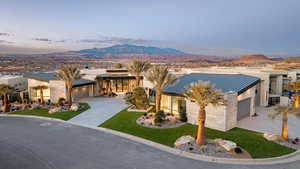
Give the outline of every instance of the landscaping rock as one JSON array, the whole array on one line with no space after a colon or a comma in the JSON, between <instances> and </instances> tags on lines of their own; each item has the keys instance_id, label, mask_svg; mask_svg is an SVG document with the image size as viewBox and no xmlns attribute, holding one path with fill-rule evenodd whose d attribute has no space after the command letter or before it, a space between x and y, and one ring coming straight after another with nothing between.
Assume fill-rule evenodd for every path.
<instances>
[{"instance_id":1,"label":"landscaping rock","mask_svg":"<svg viewBox=\"0 0 300 169\"><path fill-rule=\"evenodd\" d=\"M215 141L215 143L222 147L228 151L229 151L237 147L237 144L231 141L228 140L218 139L213 140Z\"/></svg>"},{"instance_id":2,"label":"landscaping rock","mask_svg":"<svg viewBox=\"0 0 300 169\"><path fill-rule=\"evenodd\" d=\"M269 141L281 141L282 139L280 135L276 134L272 134L264 133L264 135L263 135L265 139L267 139Z\"/></svg>"},{"instance_id":3,"label":"landscaping rock","mask_svg":"<svg viewBox=\"0 0 300 169\"><path fill-rule=\"evenodd\" d=\"M70 108L71 111L78 111L80 107L80 105L76 103L74 104L72 104Z\"/></svg>"},{"instance_id":4,"label":"landscaping rock","mask_svg":"<svg viewBox=\"0 0 300 169\"><path fill-rule=\"evenodd\" d=\"M31 109L36 109L40 107L40 105L35 103L33 104L31 104Z\"/></svg>"},{"instance_id":5,"label":"landscaping rock","mask_svg":"<svg viewBox=\"0 0 300 169\"><path fill-rule=\"evenodd\" d=\"M61 112L61 107L56 107L49 109L49 112L47 113L52 114L59 112Z\"/></svg>"},{"instance_id":6,"label":"landscaping rock","mask_svg":"<svg viewBox=\"0 0 300 169\"><path fill-rule=\"evenodd\" d=\"M178 146L184 145L191 142L194 142L195 140L193 137L188 135L189 136L183 136L177 139L174 144L175 146L176 147L180 147Z\"/></svg>"}]
</instances>

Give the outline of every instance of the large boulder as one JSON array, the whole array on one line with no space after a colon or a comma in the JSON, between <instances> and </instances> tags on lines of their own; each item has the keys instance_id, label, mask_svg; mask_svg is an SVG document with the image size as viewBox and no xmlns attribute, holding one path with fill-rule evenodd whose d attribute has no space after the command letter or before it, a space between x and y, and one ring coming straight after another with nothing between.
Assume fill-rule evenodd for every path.
<instances>
[{"instance_id":1,"label":"large boulder","mask_svg":"<svg viewBox=\"0 0 300 169\"><path fill-rule=\"evenodd\" d=\"M276 134L263 133L265 134L263 135L265 139L267 139L269 141L281 141L282 139L280 135Z\"/></svg>"},{"instance_id":2,"label":"large boulder","mask_svg":"<svg viewBox=\"0 0 300 169\"><path fill-rule=\"evenodd\" d=\"M227 140L220 139L216 139L214 140L216 144L222 147L228 151L229 151L237 147L237 144L231 141Z\"/></svg>"},{"instance_id":3,"label":"large boulder","mask_svg":"<svg viewBox=\"0 0 300 169\"><path fill-rule=\"evenodd\" d=\"M40 105L35 103L34 103L30 105L31 109L36 109L40 107Z\"/></svg>"},{"instance_id":4,"label":"large boulder","mask_svg":"<svg viewBox=\"0 0 300 169\"><path fill-rule=\"evenodd\" d=\"M78 111L80 107L80 105L76 103L75 103L71 105L70 110L73 111Z\"/></svg>"},{"instance_id":5,"label":"large boulder","mask_svg":"<svg viewBox=\"0 0 300 169\"><path fill-rule=\"evenodd\" d=\"M61 107L56 107L49 109L49 112L47 113L52 114L59 112L61 112Z\"/></svg>"},{"instance_id":6,"label":"large boulder","mask_svg":"<svg viewBox=\"0 0 300 169\"><path fill-rule=\"evenodd\" d=\"M184 145L188 143L194 142L195 141L194 137L188 135L186 136L182 136L177 139L174 144L175 146L176 147L180 147L178 146Z\"/></svg>"}]
</instances>

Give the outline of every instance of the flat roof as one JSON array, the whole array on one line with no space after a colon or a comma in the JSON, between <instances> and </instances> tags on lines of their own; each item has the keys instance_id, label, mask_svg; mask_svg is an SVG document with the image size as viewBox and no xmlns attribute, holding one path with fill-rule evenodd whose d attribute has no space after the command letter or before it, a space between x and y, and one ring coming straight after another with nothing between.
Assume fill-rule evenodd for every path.
<instances>
[{"instance_id":1,"label":"flat roof","mask_svg":"<svg viewBox=\"0 0 300 169\"><path fill-rule=\"evenodd\" d=\"M191 74L185 75L178 78L176 82L173 84L169 85L165 88L164 93L168 94L183 95L186 89L191 83L201 81L207 81L215 85L215 88L219 90L224 93L233 91L238 93L238 95L241 94L258 83L261 80L259 78L247 75L239 74L209 74L197 73L193 73Z\"/></svg>"},{"instance_id":2,"label":"flat roof","mask_svg":"<svg viewBox=\"0 0 300 169\"><path fill-rule=\"evenodd\" d=\"M42 81L48 82L52 80L60 80L56 75L56 73L27 73L29 74L25 74L24 77L37 80ZM73 87L77 87L86 85L93 84L96 82L94 81L85 79L81 79L79 80L75 80L73 84Z\"/></svg>"}]
</instances>

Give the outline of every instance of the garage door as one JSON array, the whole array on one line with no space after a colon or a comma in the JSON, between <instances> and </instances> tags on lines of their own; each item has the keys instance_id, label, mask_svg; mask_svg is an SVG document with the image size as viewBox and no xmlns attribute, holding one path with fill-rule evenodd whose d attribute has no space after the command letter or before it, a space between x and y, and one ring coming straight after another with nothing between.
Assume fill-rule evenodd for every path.
<instances>
[{"instance_id":1,"label":"garage door","mask_svg":"<svg viewBox=\"0 0 300 169\"><path fill-rule=\"evenodd\" d=\"M89 95L89 86L85 86L83 87L79 87L73 88L73 97L74 101L76 101L80 99L81 98L88 97Z\"/></svg>"},{"instance_id":2,"label":"garage door","mask_svg":"<svg viewBox=\"0 0 300 169\"><path fill-rule=\"evenodd\" d=\"M242 119L250 116L250 112L251 98L247 98L249 99L245 99L238 102L238 106L237 119L238 121Z\"/></svg>"}]
</instances>

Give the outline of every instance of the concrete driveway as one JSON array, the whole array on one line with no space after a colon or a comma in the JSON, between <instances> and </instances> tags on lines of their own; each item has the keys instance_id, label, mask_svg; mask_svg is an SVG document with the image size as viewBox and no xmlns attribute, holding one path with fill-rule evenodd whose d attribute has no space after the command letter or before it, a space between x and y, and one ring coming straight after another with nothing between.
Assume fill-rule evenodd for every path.
<instances>
[{"instance_id":1,"label":"concrete driveway","mask_svg":"<svg viewBox=\"0 0 300 169\"><path fill-rule=\"evenodd\" d=\"M0 142L0 169L159 169L181 169L185 168L192 169L284 169L299 169L300 161L283 164L267 165L247 165L225 164L213 163L194 160L178 156L174 154L168 153L141 143L137 142L105 132L61 122L37 119L33 118L0 117L0 131L1 135Z\"/></svg>"},{"instance_id":2,"label":"concrete driveway","mask_svg":"<svg viewBox=\"0 0 300 169\"><path fill-rule=\"evenodd\" d=\"M91 108L91 109L88 110L69 120L71 122L82 125L87 126L96 127L100 124L101 124L128 106L125 102L123 98L116 98L96 97L89 97L91 98L86 98L79 101L81 102L85 102L89 104Z\"/></svg>"},{"instance_id":3,"label":"concrete driveway","mask_svg":"<svg viewBox=\"0 0 300 169\"><path fill-rule=\"evenodd\" d=\"M282 121L281 116L279 116L275 119L273 120L268 117L268 114L273 113L275 112L273 107L257 107L256 110L258 116L244 119L239 122L238 123L238 127L246 129L253 130L265 133L269 133L280 134L281 132ZM289 134L290 138L300 137L300 120L296 118L297 117L291 115L288 119L289 130Z\"/></svg>"}]
</instances>

